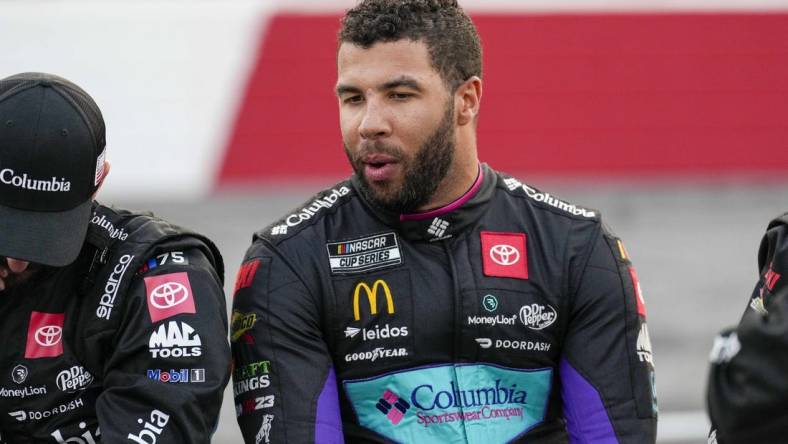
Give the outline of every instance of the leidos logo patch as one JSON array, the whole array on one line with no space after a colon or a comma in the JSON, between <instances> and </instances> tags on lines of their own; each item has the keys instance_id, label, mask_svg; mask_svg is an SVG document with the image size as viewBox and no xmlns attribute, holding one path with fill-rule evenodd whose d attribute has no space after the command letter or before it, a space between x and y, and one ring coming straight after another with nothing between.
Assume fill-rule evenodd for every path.
<instances>
[{"instance_id":1,"label":"leidos logo patch","mask_svg":"<svg viewBox=\"0 0 788 444\"><path fill-rule=\"evenodd\" d=\"M496 277L506 277L520 279L528 279L528 274L526 240L526 233L487 232L481 232L481 242L483 270L485 276Z\"/></svg>"},{"instance_id":2,"label":"leidos logo patch","mask_svg":"<svg viewBox=\"0 0 788 444\"><path fill-rule=\"evenodd\" d=\"M25 358L32 359L50 357L56 357L63 354L63 344L62 340L64 321L64 313L58 313L56 314L33 311L30 316L25 354Z\"/></svg>"},{"instance_id":3,"label":"leidos logo patch","mask_svg":"<svg viewBox=\"0 0 788 444\"><path fill-rule=\"evenodd\" d=\"M330 243L326 244L330 267L332 274L347 274L371 270L401 264L402 258L396 234L392 232L347 241Z\"/></svg>"},{"instance_id":4,"label":"leidos logo patch","mask_svg":"<svg viewBox=\"0 0 788 444\"><path fill-rule=\"evenodd\" d=\"M385 296L386 306L388 314L394 314L395 310L392 295L388 285L383 279L378 279L373 284L371 288L366 282L361 282L356 285L353 296L353 306L354 318L357 322L361 319L359 298L362 290L365 292L370 308L370 314L376 315L378 311L377 300L378 292L381 288Z\"/></svg>"},{"instance_id":5,"label":"leidos logo patch","mask_svg":"<svg viewBox=\"0 0 788 444\"><path fill-rule=\"evenodd\" d=\"M196 313L195 306L189 281L187 272L179 272L144 278L147 294L147 301L148 309L151 319L154 323L178 314L185 313Z\"/></svg>"}]
</instances>

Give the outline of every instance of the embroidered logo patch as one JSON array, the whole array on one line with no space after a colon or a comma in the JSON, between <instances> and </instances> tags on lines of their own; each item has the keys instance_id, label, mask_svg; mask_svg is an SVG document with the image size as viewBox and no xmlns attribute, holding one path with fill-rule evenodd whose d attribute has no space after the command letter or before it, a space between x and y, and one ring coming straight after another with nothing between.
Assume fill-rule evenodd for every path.
<instances>
[{"instance_id":1,"label":"embroidered logo patch","mask_svg":"<svg viewBox=\"0 0 788 444\"><path fill-rule=\"evenodd\" d=\"M483 270L485 276L496 277L506 277L520 279L528 279L526 239L526 233L481 232L481 239Z\"/></svg>"}]
</instances>

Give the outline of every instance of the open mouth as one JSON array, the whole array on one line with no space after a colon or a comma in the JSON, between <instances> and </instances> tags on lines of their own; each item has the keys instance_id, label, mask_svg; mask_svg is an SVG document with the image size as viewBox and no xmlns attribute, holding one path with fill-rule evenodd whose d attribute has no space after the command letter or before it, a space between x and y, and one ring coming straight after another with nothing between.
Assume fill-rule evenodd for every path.
<instances>
[{"instance_id":1,"label":"open mouth","mask_svg":"<svg viewBox=\"0 0 788 444\"><path fill-rule=\"evenodd\" d=\"M379 182L391 180L396 173L399 167L399 163L395 157L389 155L376 153L364 156L362 160L364 165L364 174L367 179L372 182Z\"/></svg>"}]
</instances>

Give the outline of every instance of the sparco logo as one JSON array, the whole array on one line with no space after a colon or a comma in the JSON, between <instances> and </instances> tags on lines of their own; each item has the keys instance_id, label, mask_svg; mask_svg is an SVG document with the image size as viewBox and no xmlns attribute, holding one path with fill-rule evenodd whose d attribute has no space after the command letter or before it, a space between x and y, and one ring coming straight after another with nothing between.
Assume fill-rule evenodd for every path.
<instances>
[{"instance_id":1,"label":"sparco logo","mask_svg":"<svg viewBox=\"0 0 788 444\"><path fill-rule=\"evenodd\" d=\"M59 372L56 378L56 384L61 391L72 393L85 388L91 384L94 378L84 367L78 365Z\"/></svg>"},{"instance_id":2,"label":"sparco logo","mask_svg":"<svg viewBox=\"0 0 788 444\"><path fill-rule=\"evenodd\" d=\"M200 356L202 353L200 336L196 332L191 326L184 322L171 321L167 324L161 325L158 329L151 334L149 341L149 349L153 358L185 357Z\"/></svg>"},{"instance_id":3,"label":"sparco logo","mask_svg":"<svg viewBox=\"0 0 788 444\"><path fill-rule=\"evenodd\" d=\"M98 215L94 215L91 220L91 223L99 226L105 229L109 233L110 237L114 239L118 239L124 242L128 237L128 233L125 232L123 228L117 229L111 221L107 220L103 214L100 218Z\"/></svg>"},{"instance_id":4,"label":"sparco logo","mask_svg":"<svg viewBox=\"0 0 788 444\"><path fill-rule=\"evenodd\" d=\"M498 244L500 245L495 245L491 248L489 253L492 260L497 264L503 266L510 266L516 264L520 258L520 253L515 247L504 244Z\"/></svg>"},{"instance_id":5,"label":"sparco logo","mask_svg":"<svg viewBox=\"0 0 788 444\"><path fill-rule=\"evenodd\" d=\"M49 347L53 346L57 344L61 341L62 337L62 327L55 325L47 325L37 329L34 336L35 342L41 346L45 347Z\"/></svg>"},{"instance_id":6,"label":"sparco logo","mask_svg":"<svg viewBox=\"0 0 788 444\"><path fill-rule=\"evenodd\" d=\"M341 197L347 195L350 191L350 189L344 186L338 189L332 189L330 193L315 200L309 205L305 207L298 212L289 216L285 220L285 222L288 227L293 227L298 225L303 222L307 221L314 217L321 208L331 208L337 201Z\"/></svg>"},{"instance_id":7,"label":"sparco logo","mask_svg":"<svg viewBox=\"0 0 788 444\"><path fill-rule=\"evenodd\" d=\"M103 295L101 296L99 306L96 311L97 316L108 320L110 319L112 310L114 306L114 302L117 295L119 283L120 283L134 256L132 255L123 255L119 260L109 277L105 285Z\"/></svg>"},{"instance_id":8,"label":"sparco logo","mask_svg":"<svg viewBox=\"0 0 788 444\"><path fill-rule=\"evenodd\" d=\"M166 282L154 288L150 293L150 301L153 306L159 309L165 309L173 307L182 303L188 299L189 295L188 289L182 284L178 282Z\"/></svg>"},{"instance_id":9,"label":"sparco logo","mask_svg":"<svg viewBox=\"0 0 788 444\"><path fill-rule=\"evenodd\" d=\"M534 330L541 330L553 324L557 318L557 312L553 307L549 305L532 304L524 306L520 309L520 320L525 326Z\"/></svg>"},{"instance_id":10,"label":"sparco logo","mask_svg":"<svg viewBox=\"0 0 788 444\"><path fill-rule=\"evenodd\" d=\"M0 173L0 182L18 188L37 191L52 192L66 192L70 191L70 182L63 178L59 180L55 177L46 180L32 179L25 173L20 176L15 174L14 170L8 169L3 169Z\"/></svg>"}]
</instances>

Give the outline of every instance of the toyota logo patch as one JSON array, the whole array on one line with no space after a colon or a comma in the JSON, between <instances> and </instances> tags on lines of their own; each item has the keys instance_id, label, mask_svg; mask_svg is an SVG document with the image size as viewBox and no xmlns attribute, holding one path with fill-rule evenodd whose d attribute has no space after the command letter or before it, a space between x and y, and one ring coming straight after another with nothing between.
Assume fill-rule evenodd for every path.
<instances>
[{"instance_id":1,"label":"toyota logo patch","mask_svg":"<svg viewBox=\"0 0 788 444\"><path fill-rule=\"evenodd\" d=\"M152 322L157 322L175 315L185 313L192 314L196 313L195 304L187 272L179 272L153 276L144 277L144 280L147 292L147 300L148 310Z\"/></svg>"},{"instance_id":2,"label":"toyota logo patch","mask_svg":"<svg viewBox=\"0 0 788 444\"><path fill-rule=\"evenodd\" d=\"M27 340L25 351L25 358L32 359L59 356L63 354L63 329L65 317L64 313L48 313L33 311L30 315L30 320L28 325Z\"/></svg>"},{"instance_id":3,"label":"toyota logo patch","mask_svg":"<svg viewBox=\"0 0 788 444\"><path fill-rule=\"evenodd\" d=\"M35 342L44 347L50 347L56 345L61 342L62 334L62 328L57 326L50 326L52 325L42 327L36 330L35 335Z\"/></svg>"},{"instance_id":4,"label":"toyota logo patch","mask_svg":"<svg viewBox=\"0 0 788 444\"><path fill-rule=\"evenodd\" d=\"M189 291L183 284L176 282L167 282L154 288L150 293L150 303L155 307L159 309L165 309L173 307L182 303L189 298Z\"/></svg>"},{"instance_id":5,"label":"toyota logo patch","mask_svg":"<svg viewBox=\"0 0 788 444\"><path fill-rule=\"evenodd\" d=\"M528 258L526 246L526 233L489 232L483 231L480 235L482 254L483 272L485 276L524 279L528 279Z\"/></svg>"},{"instance_id":6,"label":"toyota logo patch","mask_svg":"<svg viewBox=\"0 0 788 444\"><path fill-rule=\"evenodd\" d=\"M489 254L492 260L497 264L503 266L510 266L516 264L520 258L520 253L515 247L505 244L499 244L493 246L490 250Z\"/></svg>"}]
</instances>

